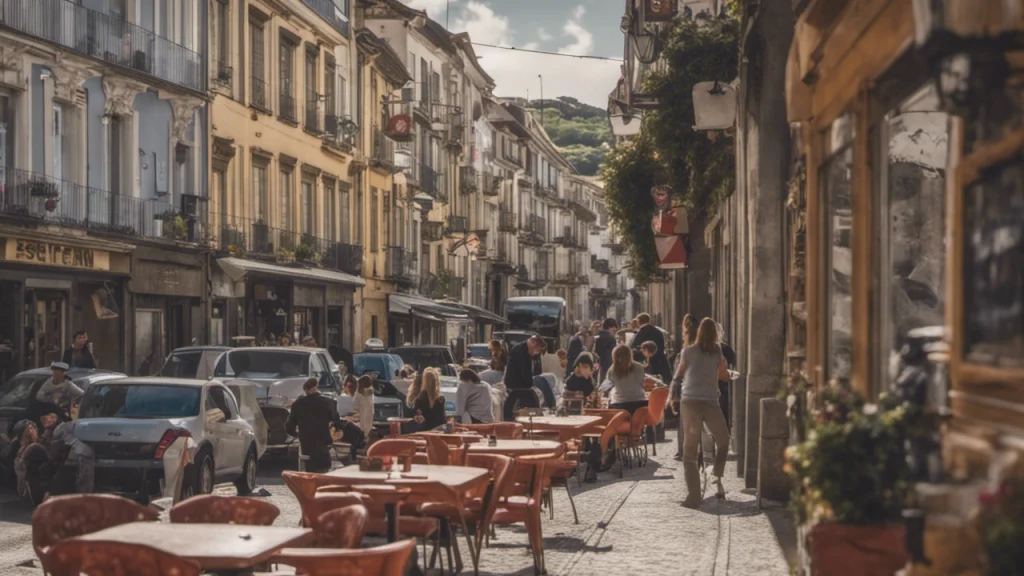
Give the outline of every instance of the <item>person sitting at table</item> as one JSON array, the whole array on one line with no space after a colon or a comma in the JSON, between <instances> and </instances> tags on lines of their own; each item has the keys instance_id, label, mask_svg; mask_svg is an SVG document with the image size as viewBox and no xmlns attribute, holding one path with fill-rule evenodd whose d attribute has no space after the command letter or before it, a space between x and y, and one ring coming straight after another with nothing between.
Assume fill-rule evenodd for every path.
<instances>
[{"instance_id":1,"label":"person sitting at table","mask_svg":"<svg viewBox=\"0 0 1024 576\"><path fill-rule=\"evenodd\" d=\"M369 440L370 434L373 430L373 420L374 412L373 408L374 400L374 390L373 379L367 375L363 375L357 381L357 386L355 395L354 406L355 411L353 415L365 437Z\"/></svg>"},{"instance_id":2,"label":"person sitting at table","mask_svg":"<svg viewBox=\"0 0 1024 576\"><path fill-rule=\"evenodd\" d=\"M445 412L446 400L440 393L440 376L437 370L433 368L429 368L415 376L407 397L407 405L416 411L414 418L420 431L432 430L446 424L446 416Z\"/></svg>"},{"instance_id":3,"label":"person sitting at table","mask_svg":"<svg viewBox=\"0 0 1024 576\"><path fill-rule=\"evenodd\" d=\"M582 394L584 398L589 398L594 392L593 380L594 362L592 355L587 352L583 352L577 357L573 372L565 381L564 386L564 391L578 392Z\"/></svg>"},{"instance_id":4,"label":"person sitting at table","mask_svg":"<svg viewBox=\"0 0 1024 576\"><path fill-rule=\"evenodd\" d=\"M657 377L666 385L672 381L672 369L667 358L664 354L658 354L658 345L652 341L647 341L642 344L640 349L646 361L644 368L645 374Z\"/></svg>"},{"instance_id":5,"label":"person sitting at table","mask_svg":"<svg viewBox=\"0 0 1024 576\"><path fill-rule=\"evenodd\" d=\"M473 370L465 369L460 372L460 383L457 390L455 416L458 422L465 424L485 424L494 422L492 395L491 385L481 381L478 375Z\"/></svg>"},{"instance_id":6,"label":"person sitting at table","mask_svg":"<svg viewBox=\"0 0 1024 576\"><path fill-rule=\"evenodd\" d=\"M631 416L637 409L648 405L644 385L644 367L633 360L631 348L623 344L618 346L613 350L612 359L612 366L600 388L601 393L609 393L609 408L627 410Z\"/></svg>"},{"instance_id":7,"label":"person sitting at table","mask_svg":"<svg viewBox=\"0 0 1024 576\"><path fill-rule=\"evenodd\" d=\"M287 433L291 436L298 437L302 453L309 458L306 468L309 472L324 473L331 471L331 448L333 441L331 430L332 425L338 430L346 430L346 424L339 415L336 401L319 394L317 378L311 377L303 385L305 396L299 398L292 404L290 413L285 425Z\"/></svg>"}]
</instances>

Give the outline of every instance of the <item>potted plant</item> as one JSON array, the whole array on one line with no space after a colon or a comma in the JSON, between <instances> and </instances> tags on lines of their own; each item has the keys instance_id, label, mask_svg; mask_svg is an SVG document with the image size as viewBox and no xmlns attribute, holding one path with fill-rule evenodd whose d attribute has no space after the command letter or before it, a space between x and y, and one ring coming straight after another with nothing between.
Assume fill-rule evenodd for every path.
<instances>
[{"instance_id":1,"label":"potted plant","mask_svg":"<svg viewBox=\"0 0 1024 576\"><path fill-rule=\"evenodd\" d=\"M186 238L187 234L187 226L183 217L178 213L169 210L158 216L162 222L162 237L177 240L182 240Z\"/></svg>"},{"instance_id":2,"label":"potted plant","mask_svg":"<svg viewBox=\"0 0 1024 576\"><path fill-rule=\"evenodd\" d=\"M288 248L280 247L277 252L277 263L289 263L294 262L296 254L294 250L286 249Z\"/></svg>"},{"instance_id":3,"label":"potted plant","mask_svg":"<svg viewBox=\"0 0 1024 576\"><path fill-rule=\"evenodd\" d=\"M301 243L294 249L294 255L297 260L304 261L311 261L313 257L313 249L309 244L305 243Z\"/></svg>"},{"instance_id":4,"label":"potted plant","mask_svg":"<svg viewBox=\"0 0 1024 576\"><path fill-rule=\"evenodd\" d=\"M1018 576L1024 574L1024 501L1024 482L1017 480L1007 480L1002 482L997 490L983 494L980 499L977 520L986 557L987 574L994 576Z\"/></svg>"},{"instance_id":5,"label":"potted plant","mask_svg":"<svg viewBox=\"0 0 1024 576\"><path fill-rule=\"evenodd\" d=\"M817 574L869 575L894 573L906 565L905 532L901 519L906 499L908 471L905 456L906 425L904 408L883 401L884 408L866 403L852 392L833 386L823 393L822 408L815 413L805 441L787 449L786 470L794 478L795 492L793 502L798 520L805 525L812 569Z\"/></svg>"}]
</instances>

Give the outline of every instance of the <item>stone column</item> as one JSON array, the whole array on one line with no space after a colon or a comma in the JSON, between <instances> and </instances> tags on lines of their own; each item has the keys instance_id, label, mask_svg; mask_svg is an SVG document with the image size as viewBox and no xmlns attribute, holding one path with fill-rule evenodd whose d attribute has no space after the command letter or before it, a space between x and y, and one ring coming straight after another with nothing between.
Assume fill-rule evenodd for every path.
<instances>
[{"instance_id":1,"label":"stone column","mask_svg":"<svg viewBox=\"0 0 1024 576\"><path fill-rule=\"evenodd\" d=\"M761 70L746 77L760 79L759 85L749 85L745 105L751 115L754 136L748 144L748 151L756 156L747 163L748 184L750 277L747 288L749 292L749 360L747 367L745 478L747 487L755 487L758 480L761 400L774 397L782 383L785 351L785 277L783 262L785 243L783 229L790 133L786 115L785 87L785 71L793 30L792 3L786 0L770 0L760 5L760 18L743 51L759 53L750 59L750 66Z\"/></svg>"}]
</instances>

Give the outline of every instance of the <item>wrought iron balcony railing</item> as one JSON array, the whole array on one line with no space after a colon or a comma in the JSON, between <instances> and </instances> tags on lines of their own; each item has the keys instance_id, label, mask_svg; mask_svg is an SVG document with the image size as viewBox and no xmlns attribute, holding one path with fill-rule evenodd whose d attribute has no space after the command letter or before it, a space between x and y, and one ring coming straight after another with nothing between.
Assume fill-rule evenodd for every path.
<instances>
[{"instance_id":1,"label":"wrought iron balcony railing","mask_svg":"<svg viewBox=\"0 0 1024 576\"><path fill-rule=\"evenodd\" d=\"M207 88L207 77L204 59L196 52L142 27L128 22L118 16L88 8L70 0L0 0L0 24L81 54L161 79L195 91L205 92Z\"/></svg>"},{"instance_id":2,"label":"wrought iron balcony railing","mask_svg":"<svg viewBox=\"0 0 1024 576\"><path fill-rule=\"evenodd\" d=\"M377 126L371 127L372 141L371 161L377 166L387 168L393 168L395 164L395 146L394 141L387 137L381 129Z\"/></svg>"},{"instance_id":3,"label":"wrought iron balcony railing","mask_svg":"<svg viewBox=\"0 0 1024 576\"><path fill-rule=\"evenodd\" d=\"M464 195L471 195L477 192L478 188L477 179L478 172L474 166L462 166L460 169L460 192Z\"/></svg>"},{"instance_id":4,"label":"wrought iron balcony railing","mask_svg":"<svg viewBox=\"0 0 1024 576\"><path fill-rule=\"evenodd\" d=\"M544 218L534 214L530 214L522 224L522 233L520 236L520 243L528 245L541 246L547 242L547 224Z\"/></svg>"},{"instance_id":5,"label":"wrought iron balcony railing","mask_svg":"<svg viewBox=\"0 0 1024 576\"><path fill-rule=\"evenodd\" d=\"M414 285L418 276L416 268L417 266L417 261L415 252L396 246L391 246L386 248L386 260L385 273L386 279L396 283L407 285Z\"/></svg>"},{"instance_id":6,"label":"wrought iron balcony railing","mask_svg":"<svg viewBox=\"0 0 1024 576\"><path fill-rule=\"evenodd\" d=\"M318 106L321 96L314 91L307 90L306 95L306 102L304 127L308 131L319 134L320 132L320 127L318 111Z\"/></svg>"},{"instance_id":7,"label":"wrought iron balcony railing","mask_svg":"<svg viewBox=\"0 0 1024 576\"><path fill-rule=\"evenodd\" d=\"M469 220L467 216L452 215L448 215L446 234L450 235L459 234L466 234L469 230Z\"/></svg>"},{"instance_id":8,"label":"wrought iron balcony railing","mask_svg":"<svg viewBox=\"0 0 1024 576\"><path fill-rule=\"evenodd\" d=\"M270 89L268 83L264 80L253 75L250 79L250 104L255 107L267 112L270 112L269 93Z\"/></svg>"},{"instance_id":9,"label":"wrought iron balcony railing","mask_svg":"<svg viewBox=\"0 0 1024 576\"><path fill-rule=\"evenodd\" d=\"M434 242L442 240L444 236L444 223L437 221L426 221L421 224L422 240L428 242Z\"/></svg>"},{"instance_id":10,"label":"wrought iron balcony railing","mask_svg":"<svg viewBox=\"0 0 1024 576\"><path fill-rule=\"evenodd\" d=\"M214 61L215 72L213 77L214 81L222 85L226 85L230 86L233 78L233 69L231 65L222 61L216 60L218 61Z\"/></svg>"},{"instance_id":11,"label":"wrought iron balcony railing","mask_svg":"<svg viewBox=\"0 0 1024 576\"><path fill-rule=\"evenodd\" d=\"M499 196L501 191L501 183L503 182L503 178L496 176L489 172L485 172L483 179L483 188L482 192L484 196L495 197Z\"/></svg>"},{"instance_id":12,"label":"wrought iron balcony railing","mask_svg":"<svg viewBox=\"0 0 1024 576\"><path fill-rule=\"evenodd\" d=\"M279 94L279 116L286 121L296 122L295 98L283 86Z\"/></svg>"},{"instance_id":13,"label":"wrought iron balcony railing","mask_svg":"<svg viewBox=\"0 0 1024 576\"><path fill-rule=\"evenodd\" d=\"M260 219L245 218L229 214L211 214L212 228L216 230L214 247L238 257L248 257L252 256L286 262L294 261L335 270L358 276L363 274L363 247L318 237L312 234L270 226Z\"/></svg>"},{"instance_id":14,"label":"wrought iron balcony railing","mask_svg":"<svg viewBox=\"0 0 1024 576\"><path fill-rule=\"evenodd\" d=\"M183 213L171 203L161 199L143 199L119 194L23 170L0 170L0 213L7 216L34 220L61 226L87 229L97 233L136 238L197 243L203 240L206 234L206 217L203 203L198 203L190 214Z\"/></svg>"},{"instance_id":15,"label":"wrought iron balcony railing","mask_svg":"<svg viewBox=\"0 0 1024 576\"><path fill-rule=\"evenodd\" d=\"M342 34L348 36L350 27L349 14L349 0L303 0L304 3L315 11L323 18L334 28Z\"/></svg>"},{"instance_id":16,"label":"wrought iron balcony railing","mask_svg":"<svg viewBox=\"0 0 1024 576\"><path fill-rule=\"evenodd\" d=\"M513 233L517 232L518 228L516 221L516 217L514 213L505 209L501 209L499 212L498 231Z\"/></svg>"}]
</instances>

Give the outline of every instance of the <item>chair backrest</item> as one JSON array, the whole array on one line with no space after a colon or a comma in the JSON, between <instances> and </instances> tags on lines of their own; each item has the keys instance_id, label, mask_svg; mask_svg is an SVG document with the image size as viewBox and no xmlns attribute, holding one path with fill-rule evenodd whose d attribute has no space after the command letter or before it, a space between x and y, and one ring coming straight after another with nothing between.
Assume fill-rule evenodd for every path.
<instances>
[{"instance_id":1,"label":"chair backrest","mask_svg":"<svg viewBox=\"0 0 1024 576\"><path fill-rule=\"evenodd\" d=\"M382 457L386 456L397 457L411 457L415 455L419 444L416 440L400 438L394 439L383 439L371 445L367 452L367 457Z\"/></svg>"},{"instance_id":2,"label":"chair backrest","mask_svg":"<svg viewBox=\"0 0 1024 576\"><path fill-rule=\"evenodd\" d=\"M633 437L640 435L644 428L644 427L648 425L648 407L641 407L634 412L631 418L630 432Z\"/></svg>"},{"instance_id":3,"label":"chair backrest","mask_svg":"<svg viewBox=\"0 0 1024 576\"><path fill-rule=\"evenodd\" d=\"M544 488L550 484L548 464L561 459L564 453L564 447L561 448L552 453L526 456L521 456L516 459L515 474L517 483L520 487L519 493L529 497L539 503Z\"/></svg>"},{"instance_id":4,"label":"chair backrest","mask_svg":"<svg viewBox=\"0 0 1024 576\"><path fill-rule=\"evenodd\" d=\"M661 421L666 407L670 392L669 387L660 387L651 391L648 397L648 426L657 426Z\"/></svg>"},{"instance_id":5,"label":"chair backrest","mask_svg":"<svg viewBox=\"0 0 1024 576\"><path fill-rule=\"evenodd\" d=\"M507 456L495 454L468 454L466 461L467 466L489 469L491 473L491 483L488 489L490 497L487 507L481 515L481 524L478 528L478 534L486 534L498 506L499 498L506 493L508 483L512 477L515 461Z\"/></svg>"},{"instance_id":6,"label":"chair backrest","mask_svg":"<svg viewBox=\"0 0 1024 576\"><path fill-rule=\"evenodd\" d=\"M280 514L280 510L269 502L257 498L247 497L212 495L195 496L172 507L169 512L170 522L175 523L207 523L270 526Z\"/></svg>"},{"instance_id":7,"label":"chair backrest","mask_svg":"<svg viewBox=\"0 0 1024 576\"><path fill-rule=\"evenodd\" d=\"M515 422L501 422L493 424L493 434L499 439L519 439L523 438L524 432L524 427L521 423Z\"/></svg>"},{"instance_id":8,"label":"chair backrest","mask_svg":"<svg viewBox=\"0 0 1024 576\"><path fill-rule=\"evenodd\" d=\"M601 436L601 447L603 452L607 451L611 439L620 434L624 433L628 433L630 425L630 416L628 412L624 410L618 410L617 413L612 415ZM622 430L625 426L625 431Z\"/></svg>"},{"instance_id":9,"label":"chair backrest","mask_svg":"<svg viewBox=\"0 0 1024 576\"><path fill-rule=\"evenodd\" d=\"M597 426L607 426L611 420L620 410L611 409L584 408L583 415L596 416L602 418L597 424Z\"/></svg>"},{"instance_id":10,"label":"chair backrest","mask_svg":"<svg viewBox=\"0 0 1024 576\"><path fill-rule=\"evenodd\" d=\"M296 497L303 514L303 526L309 526L321 510L315 501L317 492L321 487L336 485L344 485L346 481L321 474L302 472L284 471L281 475L284 482Z\"/></svg>"},{"instance_id":11,"label":"chair backrest","mask_svg":"<svg viewBox=\"0 0 1024 576\"><path fill-rule=\"evenodd\" d=\"M51 497L33 511L32 528L33 547L41 559L46 549L60 541L90 533L114 526L139 521L156 521L159 516L158 511L119 496L102 494L77 494Z\"/></svg>"},{"instance_id":12,"label":"chair backrest","mask_svg":"<svg viewBox=\"0 0 1024 576\"><path fill-rule=\"evenodd\" d=\"M419 436L426 441L427 454L429 463L436 465L449 465L449 444L440 436L428 434L424 434Z\"/></svg>"},{"instance_id":13,"label":"chair backrest","mask_svg":"<svg viewBox=\"0 0 1024 576\"><path fill-rule=\"evenodd\" d=\"M197 576L201 573L199 563L143 545L97 541L84 541L71 539L55 543L46 551L44 564L46 572L54 576L122 576L128 574L135 576Z\"/></svg>"},{"instance_id":14,"label":"chair backrest","mask_svg":"<svg viewBox=\"0 0 1024 576\"><path fill-rule=\"evenodd\" d=\"M372 548L346 550L285 549L272 558L273 562L294 566L297 570L310 576L351 576L357 574L384 576L403 576L410 556L415 546L415 538Z\"/></svg>"},{"instance_id":15,"label":"chair backrest","mask_svg":"<svg viewBox=\"0 0 1024 576\"><path fill-rule=\"evenodd\" d=\"M357 548L361 545L365 532L369 514L366 508L360 504L352 504L342 507L333 509L323 513L313 521L312 526L316 541L318 547L352 549Z\"/></svg>"}]
</instances>

